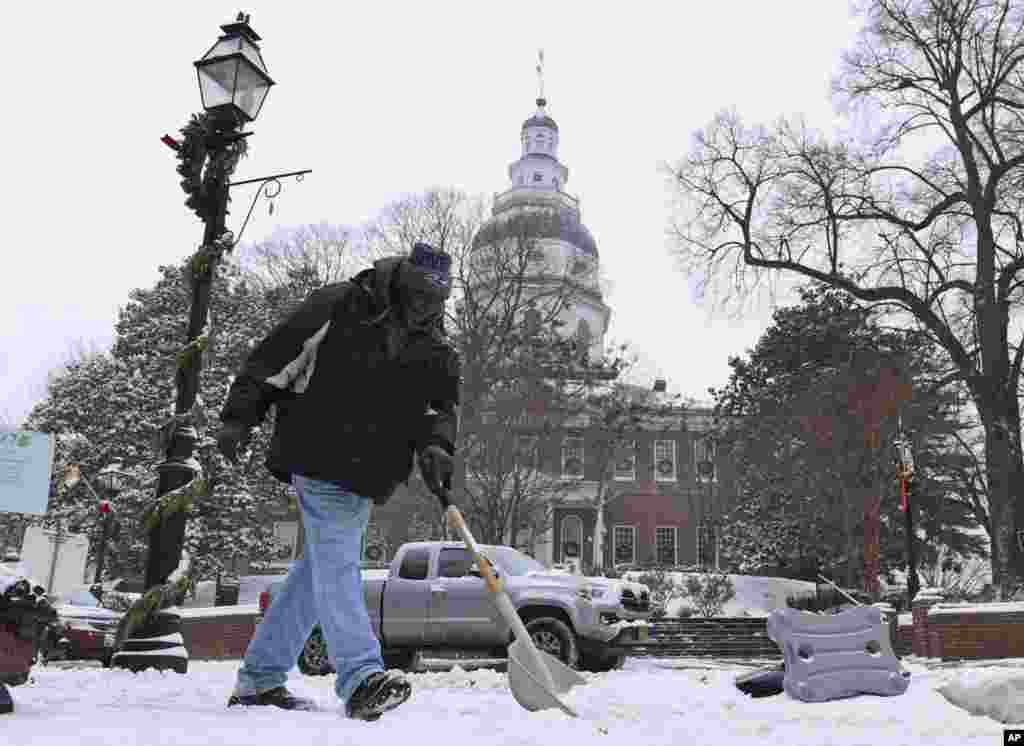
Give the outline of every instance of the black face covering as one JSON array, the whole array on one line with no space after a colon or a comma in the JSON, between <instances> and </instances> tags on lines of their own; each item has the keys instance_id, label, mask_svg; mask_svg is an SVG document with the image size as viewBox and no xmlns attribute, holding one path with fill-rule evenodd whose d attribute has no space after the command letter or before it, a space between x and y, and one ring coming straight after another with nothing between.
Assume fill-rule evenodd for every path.
<instances>
[{"instance_id":1,"label":"black face covering","mask_svg":"<svg viewBox=\"0 0 1024 746\"><path fill-rule=\"evenodd\" d=\"M443 313L447 294L440 291L424 277L422 273L407 264L402 266L396 277L396 290L401 319L411 329L426 329L436 323Z\"/></svg>"}]
</instances>

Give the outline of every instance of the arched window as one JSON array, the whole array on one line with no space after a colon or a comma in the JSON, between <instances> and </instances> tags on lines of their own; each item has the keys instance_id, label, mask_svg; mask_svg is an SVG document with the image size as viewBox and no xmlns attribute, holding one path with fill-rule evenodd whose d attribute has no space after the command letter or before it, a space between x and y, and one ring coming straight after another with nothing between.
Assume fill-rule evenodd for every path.
<instances>
[{"instance_id":1,"label":"arched window","mask_svg":"<svg viewBox=\"0 0 1024 746\"><path fill-rule=\"evenodd\" d=\"M582 549L582 520L577 516L573 515L563 516L562 522L561 539L561 545L562 561L580 557Z\"/></svg>"}]
</instances>

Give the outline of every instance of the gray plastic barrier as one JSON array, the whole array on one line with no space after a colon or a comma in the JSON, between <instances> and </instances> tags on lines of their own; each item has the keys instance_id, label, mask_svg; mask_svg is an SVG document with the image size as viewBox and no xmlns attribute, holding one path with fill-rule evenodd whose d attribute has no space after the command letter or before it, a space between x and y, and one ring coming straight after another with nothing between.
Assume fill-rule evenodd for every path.
<instances>
[{"instance_id":1,"label":"gray plastic barrier","mask_svg":"<svg viewBox=\"0 0 1024 746\"><path fill-rule=\"evenodd\" d=\"M864 694L888 696L903 694L909 686L910 673L903 670L891 647L888 626L883 624L881 611L876 607L861 606L833 615L820 615L793 609L771 611L767 623L767 634L782 649L785 665L783 687L790 696L805 702L821 702Z\"/></svg>"}]
</instances>

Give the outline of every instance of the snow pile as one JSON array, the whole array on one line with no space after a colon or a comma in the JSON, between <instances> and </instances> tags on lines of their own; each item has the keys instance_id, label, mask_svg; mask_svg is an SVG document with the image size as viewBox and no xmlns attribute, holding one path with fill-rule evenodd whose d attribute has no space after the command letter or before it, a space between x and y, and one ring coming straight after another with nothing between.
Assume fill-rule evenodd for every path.
<instances>
[{"instance_id":1,"label":"snow pile","mask_svg":"<svg viewBox=\"0 0 1024 746\"><path fill-rule=\"evenodd\" d=\"M640 583L634 582L630 579L615 579L593 578L578 576L583 580L588 583L597 587L605 589L609 593L608 598L615 598L620 596L623 590L630 590L637 598L645 591L649 592L649 587Z\"/></svg>"},{"instance_id":2,"label":"snow pile","mask_svg":"<svg viewBox=\"0 0 1024 746\"><path fill-rule=\"evenodd\" d=\"M637 620L631 621L621 620L609 626L609 628L613 630L617 633L626 628L639 627L649 627L647 620Z\"/></svg>"},{"instance_id":3,"label":"snow pile","mask_svg":"<svg viewBox=\"0 0 1024 746\"><path fill-rule=\"evenodd\" d=\"M790 596L815 596L815 583L785 578L729 574L735 590L735 597L724 606L723 617L767 617L772 610L787 608L786 599ZM676 599L668 604L667 617L674 618L683 606L689 605L685 599ZM680 587L685 587L686 579L691 576L702 577L695 573L668 572L665 577L674 579ZM630 572L625 575L632 579L638 578L643 572Z\"/></svg>"},{"instance_id":4,"label":"snow pile","mask_svg":"<svg viewBox=\"0 0 1024 746\"><path fill-rule=\"evenodd\" d=\"M962 708L973 715L989 717L1001 723L1024 723L1024 672L1015 675L968 672L940 687L936 690L951 703Z\"/></svg>"},{"instance_id":5,"label":"snow pile","mask_svg":"<svg viewBox=\"0 0 1024 746\"><path fill-rule=\"evenodd\" d=\"M211 607L172 607L167 610L185 619L207 618L221 616L246 615L255 615L260 614L258 604L248 604L242 605Z\"/></svg>"},{"instance_id":6,"label":"snow pile","mask_svg":"<svg viewBox=\"0 0 1024 746\"><path fill-rule=\"evenodd\" d=\"M104 746L108 744L174 744L178 746L344 746L362 744L408 744L442 746L465 743L475 746L548 746L552 744L674 746L697 744L816 746L872 746L1002 744L1004 725L951 705L937 690L959 672L907 663L913 681L905 694L893 697L864 696L817 704L799 702L785 694L754 700L735 689L735 676L750 670L737 665L674 659L629 659L623 669L605 674L584 674L587 684L573 689L563 698L580 716L574 719L554 710L531 713L521 708L509 693L506 675L490 670L412 673L413 698L375 724L346 720L333 693L333 677L303 677L294 672L288 686L298 694L315 699L321 712L286 712L272 708L228 709L224 706L235 681L238 661L191 661L188 675L149 671L137 674L92 664L58 664L34 667L31 683L11 689L16 712L0 716L0 743L57 746Z\"/></svg>"}]
</instances>

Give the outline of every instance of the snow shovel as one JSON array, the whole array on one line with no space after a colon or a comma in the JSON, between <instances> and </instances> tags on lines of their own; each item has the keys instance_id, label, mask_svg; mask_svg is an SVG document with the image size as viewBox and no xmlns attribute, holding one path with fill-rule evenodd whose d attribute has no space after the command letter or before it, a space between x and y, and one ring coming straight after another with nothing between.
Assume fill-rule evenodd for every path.
<instances>
[{"instance_id":1,"label":"snow shovel","mask_svg":"<svg viewBox=\"0 0 1024 746\"><path fill-rule=\"evenodd\" d=\"M553 656L537 649L505 591L503 578L496 578L488 561L481 553L458 508L451 503L446 489L442 489L439 498L445 510L449 526L458 532L474 556L486 585L493 594L495 603L499 611L514 632L515 639L508 649L508 679L513 696L520 705L529 711L557 708L574 718L578 714L562 701L559 696L574 686L587 683L582 676Z\"/></svg>"}]
</instances>

